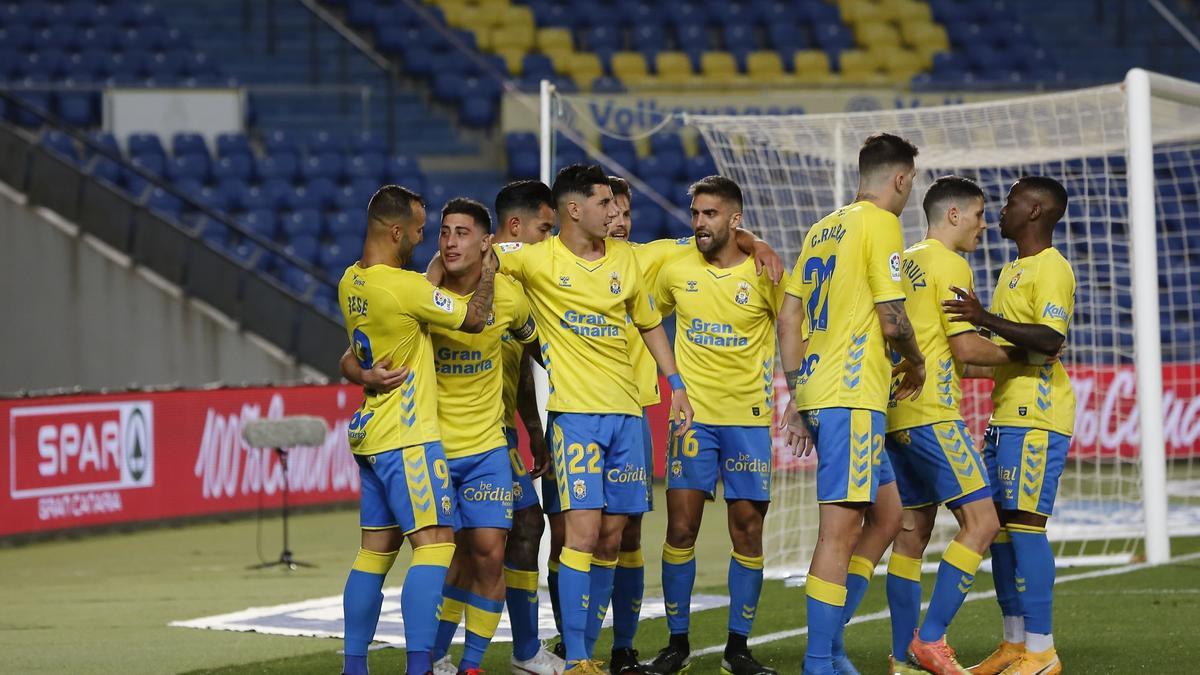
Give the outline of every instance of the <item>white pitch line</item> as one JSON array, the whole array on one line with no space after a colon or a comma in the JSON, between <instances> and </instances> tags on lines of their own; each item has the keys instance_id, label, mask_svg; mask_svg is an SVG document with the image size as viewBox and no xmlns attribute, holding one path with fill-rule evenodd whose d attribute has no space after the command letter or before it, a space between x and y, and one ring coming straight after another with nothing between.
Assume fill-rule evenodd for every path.
<instances>
[{"instance_id":1,"label":"white pitch line","mask_svg":"<svg viewBox=\"0 0 1200 675\"><path fill-rule=\"evenodd\" d=\"M1055 585L1075 581L1118 575L1155 567L1149 563L1137 563L1118 567L1060 577L1055 581ZM756 646L807 634L809 628L803 627L766 634L752 638L747 641L748 646ZM868 614L853 617L847 625L855 624L889 618L889 611L885 609ZM721 644L700 649L692 652L691 658L697 658L711 654L723 653L725 645ZM994 590L971 593L966 596L964 603L982 599L994 598L996 594ZM1177 563L1200 559L1200 551L1172 558L1168 564ZM921 606L921 611L927 610L929 603L924 601Z\"/></svg>"}]
</instances>

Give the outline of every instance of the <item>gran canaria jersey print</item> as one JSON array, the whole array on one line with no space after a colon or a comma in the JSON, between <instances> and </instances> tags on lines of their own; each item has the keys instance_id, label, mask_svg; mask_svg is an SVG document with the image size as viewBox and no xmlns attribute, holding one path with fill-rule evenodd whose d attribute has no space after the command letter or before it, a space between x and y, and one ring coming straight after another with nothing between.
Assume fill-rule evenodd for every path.
<instances>
[{"instance_id":1,"label":"gran canaria jersey print","mask_svg":"<svg viewBox=\"0 0 1200 675\"><path fill-rule=\"evenodd\" d=\"M502 271L523 284L539 331L543 361L548 372L550 393L548 407L549 411L641 416L640 395L629 356L629 340L641 340L640 332L661 324L661 316L654 310L629 243L608 239L604 256L588 261L573 254L556 236L532 245L507 243L496 246Z\"/></svg>"}]
</instances>

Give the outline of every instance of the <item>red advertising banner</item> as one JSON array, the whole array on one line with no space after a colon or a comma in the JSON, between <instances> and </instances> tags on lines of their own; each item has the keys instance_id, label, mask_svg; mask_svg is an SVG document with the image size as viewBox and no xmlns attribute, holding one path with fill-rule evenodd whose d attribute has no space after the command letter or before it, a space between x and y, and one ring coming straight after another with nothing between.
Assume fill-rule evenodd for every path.
<instances>
[{"instance_id":1,"label":"red advertising banner","mask_svg":"<svg viewBox=\"0 0 1200 675\"><path fill-rule=\"evenodd\" d=\"M359 489L358 471L346 439L346 425L361 401L361 392L353 386L312 386L70 396L0 401L0 435L6 455L0 466L0 536L102 525L254 510L261 503L277 507L284 479L275 452L245 447L240 428L248 420L302 414L325 418L331 431L321 448L296 448L289 453L290 502L300 505L356 500ZM1071 456L1092 459L1137 459L1139 443L1139 419L1135 403L1135 373L1131 367L1071 367L1070 372L1077 400L1077 416ZM1164 432L1169 460L1200 455L1200 364L1164 365ZM979 441L990 411L990 381L973 380L965 382L963 411ZM655 454L655 475L661 479L666 464L668 397L649 411ZM795 459L772 428L776 469L805 470L815 466L815 456ZM776 375L776 422L788 398L782 375ZM522 438L522 452L529 461L526 441Z\"/></svg>"},{"instance_id":2,"label":"red advertising banner","mask_svg":"<svg viewBox=\"0 0 1200 675\"><path fill-rule=\"evenodd\" d=\"M253 510L261 504L277 507L284 480L275 452L247 447L241 439L241 426L248 420L298 414L314 415L325 419L331 431L322 447L293 449L289 454L290 502L299 505L355 500L359 489L358 471L346 441L346 423L362 400L359 389L346 386L309 386L73 396L0 401L0 439L4 439L5 461L0 462L0 536L99 525Z\"/></svg>"}]
</instances>

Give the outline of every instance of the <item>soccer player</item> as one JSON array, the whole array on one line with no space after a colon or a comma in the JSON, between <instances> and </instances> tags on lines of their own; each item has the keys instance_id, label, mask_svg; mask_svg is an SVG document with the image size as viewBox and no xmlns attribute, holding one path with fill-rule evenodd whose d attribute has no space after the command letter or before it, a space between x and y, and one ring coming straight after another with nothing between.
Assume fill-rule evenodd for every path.
<instances>
[{"instance_id":1,"label":"soccer player","mask_svg":"<svg viewBox=\"0 0 1200 675\"><path fill-rule=\"evenodd\" d=\"M934 385L917 398L893 401L888 411L886 448L895 473L898 492L912 524L896 536L888 569L886 588L892 619L892 657L902 662L906 656L923 670L941 675L965 672L944 640L946 630L971 587L980 561L999 529L984 466L960 412L962 372L970 366L997 366L1026 359L1023 350L1000 347L978 334L968 323L951 323L940 302L955 297L951 287L972 289L973 274L962 254L974 252L986 228L983 191L972 181L956 175L938 178L925 193L923 205L929 227L926 239L905 250L901 274L909 314ZM943 554L928 611L919 628L921 593L921 562L933 529L938 507L943 504L953 512L961 528ZM893 663L893 672L905 672L906 666Z\"/></svg>"},{"instance_id":2,"label":"soccer player","mask_svg":"<svg viewBox=\"0 0 1200 675\"><path fill-rule=\"evenodd\" d=\"M968 322L990 332L997 345L1022 347L1030 353L1027 361L994 368L993 413L985 438L984 459L1003 530L991 547L993 574L1004 621L1004 639L997 651L970 670L978 675L1004 673L1008 675L1055 674L1062 670L1052 638L1052 592L1055 576L1054 558L1045 531L1067 456L1075 418L1075 397L1065 367L1055 358L1065 341L1074 305L1075 279L1070 263L1052 246L1053 229L1066 210L1068 195L1061 183L1048 177L1023 177L1011 187L999 216L999 233L1017 244L1018 257L1002 269L989 312L984 310L973 291L957 287L952 289L958 298L942 303L954 322Z\"/></svg>"},{"instance_id":3,"label":"soccer player","mask_svg":"<svg viewBox=\"0 0 1200 675\"><path fill-rule=\"evenodd\" d=\"M630 325L637 328L660 369L673 383L671 418L681 420L680 429L686 431L693 414L659 316L653 309L629 244L606 239L607 225L617 213L606 175L596 166L573 165L560 170L553 189L562 233L535 245L499 244L500 269L524 284L541 331L543 359L550 377L550 434L556 486L544 496L547 511L564 510L565 534L557 585L568 672L589 673L600 672L587 646L587 623L605 615L611 596L622 530L628 515L643 513L648 507L640 400L629 358Z\"/></svg>"},{"instance_id":4,"label":"soccer player","mask_svg":"<svg viewBox=\"0 0 1200 675\"><path fill-rule=\"evenodd\" d=\"M504 384L503 388L505 431L513 467L514 517L505 552L506 603L513 633L512 672L534 675L555 675L564 669L563 659L544 649L538 635L538 554L545 523L532 478L543 475L549 467L545 436L534 392L529 360L522 345L512 339L502 342ZM552 230L556 222L551 189L539 180L523 180L510 183L500 190L495 199L497 226L492 241L499 244L514 242L532 244L544 240ZM518 410L526 429L536 466L532 476L525 466L517 449L516 414Z\"/></svg>"},{"instance_id":5,"label":"soccer player","mask_svg":"<svg viewBox=\"0 0 1200 675\"><path fill-rule=\"evenodd\" d=\"M721 668L728 675L773 675L777 672L755 661L747 645L763 580L762 526L770 499L772 452L770 428L774 405L775 320L784 291L764 275L756 274L753 259L738 248L733 237L742 218L742 193L735 181L712 175L689 187L694 245L686 256L672 259L659 274L653 295L662 314L677 313L676 354L681 376L694 394L695 418L692 429L672 440L667 463L668 529L662 557L662 579L671 641L646 668L649 672L667 674L685 671L690 663L689 625L691 596L695 579L695 543L706 499L713 499L719 474L728 510L728 527L733 546L728 575L730 602L727 643Z\"/></svg>"},{"instance_id":6,"label":"soccer player","mask_svg":"<svg viewBox=\"0 0 1200 675\"><path fill-rule=\"evenodd\" d=\"M456 551L444 588L440 622L432 656L435 661L435 672L454 670L446 653L464 610L467 617L466 647L457 672L476 673L494 634L505 598L503 563L506 537L513 518L513 469L504 429L502 343L510 340L525 344L534 343L537 333L524 295L517 283L502 275L496 283L494 307L482 332L474 334L431 326L438 386L438 411L451 482L457 498ZM438 249L446 270L440 288L458 302L468 302L479 282L484 254L488 249L492 222L485 206L474 200L455 197L443 207ZM342 371L348 380L358 382L362 376L352 356L343 357Z\"/></svg>"},{"instance_id":7,"label":"soccer player","mask_svg":"<svg viewBox=\"0 0 1200 675\"><path fill-rule=\"evenodd\" d=\"M859 153L860 179L856 201L826 216L806 233L778 320L781 357L792 399L784 418L785 438L799 455L817 450L817 498L819 505L819 533L807 580L809 634L804 664L804 673L834 673L833 640L844 624L849 560L868 508L875 500L879 486L892 481L890 465L883 451L891 366L887 346L911 364L895 394L897 399L919 394L925 379L924 359L905 309L901 277L902 234L898 217L911 193L917 148L901 137L883 133L868 137ZM870 514L899 522L899 500L895 499L893 513Z\"/></svg>"},{"instance_id":8,"label":"soccer player","mask_svg":"<svg viewBox=\"0 0 1200 675\"><path fill-rule=\"evenodd\" d=\"M382 186L369 202L367 229L362 258L346 270L338 286L339 301L355 359L362 369L374 369L379 361L409 369L402 386L388 392L365 390L363 403L348 425L349 443L360 469L362 491L360 499L361 544L344 589L345 643L344 672L350 675L367 673L367 648L373 638L381 607L383 581L406 537L413 548L413 557L405 578L401 600L407 652L406 673L423 675L431 671L437 612L443 581L455 549L452 528L456 508L438 420L433 352L427 325L478 333L484 329L492 307L495 267L490 261L482 266L477 290L469 301L459 301L428 283L422 275L402 269L421 240L426 210L420 196L398 185Z\"/></svg>"}]
</instances>

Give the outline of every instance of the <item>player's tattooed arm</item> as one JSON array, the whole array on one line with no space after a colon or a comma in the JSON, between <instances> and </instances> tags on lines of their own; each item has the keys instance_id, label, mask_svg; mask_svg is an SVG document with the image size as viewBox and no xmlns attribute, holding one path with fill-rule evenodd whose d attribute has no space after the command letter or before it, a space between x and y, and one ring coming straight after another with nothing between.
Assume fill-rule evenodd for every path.
<instances>
[{"instance_id":1,"label":"player's tattooed arm","mask_svg":"<svg viewBox=\"0 0 1200 675\"><path fill-rule=\"evenodd\" d=\"M943 301L943 308L951 317L950 322L968 322L1003 338L1012 344L1043 355L1057 355L1065 342L1065 336L1046 325L1020 323L1009 320L984 310L980 301L973 291L951 286L950 290L955 293L958 299Z\"/></svg>"},{"instance_id":2,"label":"player's tattooed arm","mask_svg":"<svg viewBox=\"0 0 1200 675\"><path fill-rule=\"evenodd\" d=\"M756 268L756 273L760 274L765 270L772 283L778 284L783 277L785 269L781 258L771 246L748 230L740 226L734 230L735 243L742 252L754 257Z\"/></svg>"},{"instance_id":3,"label":"player's tattooed arm","mask_svg":"<svg viewBox=\"0 0 1200 675\"><path fill-rule=\"evenodd\" d=\"M786 294L783 301L777 321L777 329L781 362L788 388L793 399L795 397L806 353L807 344L802 335L804 309L802 300L790 294Z\"/></svg>"},{"instance_id":4,"label":"player's tattooed arm","mask_svg":"<svg viewBox=\"0 0 1200 675\"><path fill-rule=\"evenodd\" d=\"M396 388L407 379L410 370L406 365L394 370L390 368L391 362L387 357L376 362L370 368L364 369L354 355L352 349L347 349L340 360L340 372L345 379L353 384L364 387L369 393L386 393Z\"/></svg>"},{"instance_id":5,"label":"player's tattooed arm","mask_svg":"<svg viewBox=\"0 0 1200 675\"><path fill-rule=\"evenodd\" d=\"M483 255L481 276L477 287L468 305L466 315L459 330L469 333L480 333L486 325L487 318L492 310L495 285L495 275L497 267L497 261L495 255L490 255L490 245Z\"/></svg>"},{"instance_id":6,"label":"player's tattooed arm","mask_svg":"<svg viewBox=\"0 0 1200 675\"><path fill-rule=\"evenodd\" d=\"M923 355L917 342L915 332L905 310L904 300L876 303L876 309L885 339L889 346L904 358L903 378L893 394L896 400L911 397L915 399L922 390L926 373Z\"/></svg>"}]
</instances>

